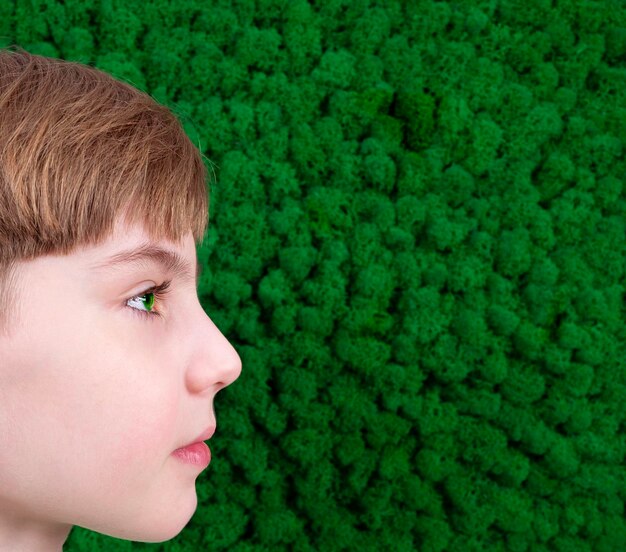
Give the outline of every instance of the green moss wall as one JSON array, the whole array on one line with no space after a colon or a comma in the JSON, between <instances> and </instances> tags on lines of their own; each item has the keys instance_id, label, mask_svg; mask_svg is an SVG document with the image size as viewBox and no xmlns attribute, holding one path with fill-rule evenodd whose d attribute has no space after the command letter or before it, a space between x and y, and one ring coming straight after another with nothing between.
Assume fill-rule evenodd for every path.
<instances>
[{"instance_id":1,"label":"green moss wall","mask_svg":"<svg viewBox=\"0 0 626 552\"><path fill-rule=\"evenodd\" d=\"M147 91L178 114L192 140L212 162L209 241L197 251L205 270L198 293L207 313L240 353L244 369L238 381L215 399L219 430L212 443L214 460L198 479L198 511L178 537L163 544L131 543L74 527L64 550L230 551L618 552L626 548L625 498L626 341L624 298L626 218L624 145L626 141L626 8L621 1L547 0L454 2L349 0L115 1L29 1L0 2L0 39L5 46L14 42L33 53L90 63Z\"/></svg>"}]
</instances>

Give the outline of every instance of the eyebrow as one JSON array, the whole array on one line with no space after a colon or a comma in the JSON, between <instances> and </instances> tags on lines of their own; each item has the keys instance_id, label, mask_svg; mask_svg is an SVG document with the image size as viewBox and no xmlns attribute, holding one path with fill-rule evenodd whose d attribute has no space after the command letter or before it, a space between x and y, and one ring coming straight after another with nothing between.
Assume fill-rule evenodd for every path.
<instances>
[{"instance_id":1,"label":"eyebrow","mask_svg":"<svg viewBox=\"0 0 626 552\"><path fill-rule=\"evenodd\" d=\"M183 257L176 252L151 243L146 243L134 248L117 252L101 262L91 265L91 268L96 271L101 271L116 270L129 265L138 265L144 267L151 264L157 264L166 272L170 273L177 278L186 283L193 279L193 271L190 263L186 261ZM199 278L202 274L203 268L196 258L196 265L195 284L197 288Z\"/></svg>"}]
</instances>

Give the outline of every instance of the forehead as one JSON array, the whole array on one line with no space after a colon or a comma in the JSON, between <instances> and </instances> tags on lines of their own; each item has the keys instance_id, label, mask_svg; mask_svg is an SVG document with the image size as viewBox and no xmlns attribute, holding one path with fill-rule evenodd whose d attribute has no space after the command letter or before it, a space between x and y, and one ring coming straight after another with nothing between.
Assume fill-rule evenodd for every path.
<instances>
[{"instance_id":1,"label":"forehead","mask_svg":"<svg viewBox=\"0 0 626 552\"><path fill-rule=\"evenodd\" d=\"M194 281L194 263L195 265L195 282L196 286L202 271L202 265L181 255L178 251L161 246L152 242L145 242L140 245L121 250L91 265L90 269L95 272L105 273L119 271L124 271L129 267L157 265L164 271L185 282Z\"/></svg>"},{"instance_id":2,"label":"forehead","mask_svg":"<svg viewBox=\"0 0 626 552\"><path fill-rule=\"evenodd\" d=\"M131 226L118 221L113 233L102 243L95 247L83 250L88 260L89 269L98 273L107 273L117 271L124 271L127 267L157 265L166 271L183 280L198 280L202 270L196 259L195 244L191 231L186 234L180 242L174 242L167 240L151 240L144 228L140 226Z\"/></svg>"},{"instance_id":3,"label":"forehead","mask_svg":"<svg viewBox=\"0 0 626 552\"><path fill-rule=\"evenodd\" d=\"M67 255L53 254L43 255L17 264L16 269L20 276L18 280L23 283L27 276L35 279L33 283L40 279L47 281L69 278L74 280L82 275L88 280L94 277L105 277L128 273L145 268L159 268L185 283L193 283L195 275L196 287L203 268L197 261L194 238L190 230L178 243L167 240L152 240L143 226L130 226L118 220L112 233L96 245L79 246Z\"/></svg>"},{"instance_id":4,"label":"forehead","mask_svg":"<svg viewBox=\"0 0 626 552\"><path fill-rule=\"evenodd\" d=\"M187 232L183 237L180 242L174 242L164 239L152 240L144 225L137 223L132 224L127 222L123 217L117 217L111 235L100 244L104 252L110 253L112 251L131 244L136 244L149 243L171 249L175 249L182 253L188 252L195 247L193 237L191 231Z\"/></svg>"}]
</instances>

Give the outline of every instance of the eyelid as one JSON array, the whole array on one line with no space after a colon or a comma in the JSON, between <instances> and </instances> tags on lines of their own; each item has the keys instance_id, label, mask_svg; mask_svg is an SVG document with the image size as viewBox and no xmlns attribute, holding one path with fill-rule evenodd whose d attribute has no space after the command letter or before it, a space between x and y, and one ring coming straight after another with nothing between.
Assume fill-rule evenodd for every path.
<instances>
[{"instance_id":1,"label":"eyelid","mask_svg":"<svg viewBox=\"0 0 626 552\"><path fill-rule=\"evenodd\" d=\"M133 297L139 297L146 294L150 294L154 293L155 295L162 294L168 289L172 281L173 280L167 280L161 284L152 286L139 294Z\"/></svg>"},{"instance_id":2,"label":"eyelid","mask_svg":"<svg viewBox=\"0 0 626 552\"><path fill-rule=\"evenodd\" d=\"M159 293L164 291L168 289L172 281L173 280L167 280L161 284L152 286L144 291L139 295L141 295L149 293Z\"/></svg>"}]
</instances>

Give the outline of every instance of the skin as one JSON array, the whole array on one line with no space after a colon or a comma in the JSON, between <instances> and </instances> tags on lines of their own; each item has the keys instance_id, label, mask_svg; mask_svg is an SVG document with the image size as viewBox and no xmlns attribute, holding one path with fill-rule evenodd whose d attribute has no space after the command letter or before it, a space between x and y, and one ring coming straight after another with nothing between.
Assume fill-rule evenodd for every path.
<instances>
[{"instance_id":1,"label":"skin","mask_svg":"<svg viewBox=\"0 0 626 552\"><path fill-rule=\"evenodd\" d=\"M0 551L60 551L74 524L116 538L146 542L162 542L174 538L190 520L198 505L195 482L203 467L182 462L170 453L194 440L208 426L215 425L214 396L240 376L242 365L239 355L201 307L193 277L186 284L174 279L166 296L154 308L162 312L165 318L137 316L131 309L150 310L131 300L170 277L157 265L95 276L89 265L149 239L142 228L118 222L112 236L100 246L80 249L67 256L44 256L20 265L20 326L7 338L0 338ZM179 244L163 240L155 243L179 252L196 269L196 249L191 232Z\"/></svg>"}]
</instances>

